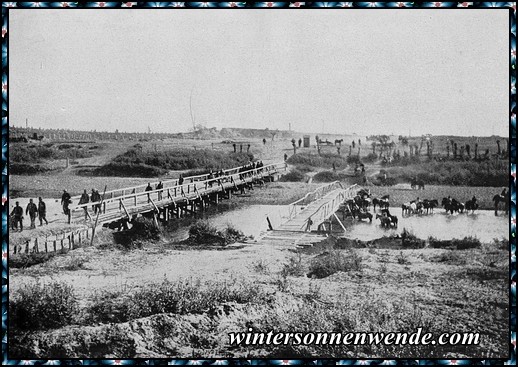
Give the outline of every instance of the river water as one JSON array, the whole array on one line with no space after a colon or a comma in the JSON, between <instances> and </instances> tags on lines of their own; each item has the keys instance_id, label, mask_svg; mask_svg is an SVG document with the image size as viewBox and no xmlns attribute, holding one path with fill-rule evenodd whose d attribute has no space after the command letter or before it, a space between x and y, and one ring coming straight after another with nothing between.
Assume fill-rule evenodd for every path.
<instances>
[{"instance_id":1,"label":"river water","mask_svg":"<svg viewBox=\"0 0 518 367\"><path fill-rule=\"evenodd\" d=\"M338 235L349 238L356 238L362 240L372 240L387 235L402 233L404 228L412 232L419 238L425 239L431 236L440 239L464 238L466 236L475 236L483 242L490 242L495 238L508 238L509 224L508 217L501 213L496 217L493 211L481 210L471 214L446 214L443 209L436 209L434 214L424 215L401 216L401 208L390 208L391 213L397 215L399 220L399 225L397 229L386 229L381 227L379 220L373 219L373 222L353 220L349 217L344 222L347 232ZM283 216L287 215L288 207L279 205L254 205L238 208L232 206L221 205L211 207L206 212L198 214L197 218L188 218L182 227L176 231L174 237L179 240L188 238L188 225L201 218L209 219L211 223L219 229L223 229L229 223L247 235L257 237L268 229L267 216L274 228L283 222Z\"/></svg>"}]
</instances>

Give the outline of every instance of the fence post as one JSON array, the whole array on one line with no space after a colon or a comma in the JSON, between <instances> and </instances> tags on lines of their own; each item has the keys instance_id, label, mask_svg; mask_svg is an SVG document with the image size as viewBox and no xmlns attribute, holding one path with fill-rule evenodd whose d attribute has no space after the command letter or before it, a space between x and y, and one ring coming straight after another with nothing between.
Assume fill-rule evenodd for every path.
<instances>
[{"instance_id":1,"label":"fence post","mask_svg":"<svg viewBox=\"0 0 518 367\"><path fill-rule=\"evenodd\" d=\"M26 245L25 252L28 253L29 253L29 248L30 240L28 240L26 241Z\"/></svg>"},{"instance_id":2,"label":"fence post","mask_svg":"<svg viewBox=\"0 0 518 367\"><path fill-rule=\"evenodd\" d=\"M35 253L39 252L39 249L38 238L35 239L35 244L33 248L33 252L37 252Z\"/></svg>"}]
</instances>

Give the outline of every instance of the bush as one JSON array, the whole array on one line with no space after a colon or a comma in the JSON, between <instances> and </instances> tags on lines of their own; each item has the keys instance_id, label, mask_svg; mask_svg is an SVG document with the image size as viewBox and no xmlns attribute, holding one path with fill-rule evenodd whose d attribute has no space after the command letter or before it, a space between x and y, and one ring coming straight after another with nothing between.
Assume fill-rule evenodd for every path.
<instances>
[{"instance_id":1,"label":"bush","mask_svg":"<svg viewBox=\"0 0 518 367\"><path fill-rule=\"evenodd\" d=\"M78 302L73 290L72 286L61 282L53 282L45 284L34 283L25 286L15 293L9 303L9 326L15 329L26 330L58 328L72 323L76 314L78 309Z\"/></svg>"},{"instance_id":2,"label":"bush","mask_svg":"<svg viewBox=\"0 0 518 367\"><path fill-rule=\"evenodd\" d=\"M94 175L103 176L111 176L134 177L157 177L165 174L168 171L166 170L144 164L109 163L93 171Z\"/></svg>"},{"instance_id":3,"label":"bush","mask_svg":"<svg viewBox=\"0 0 518 367\"><path fill-rule=\"evenodd\" d=\"M184 242L194 245L219 245L223 246L232 243L245 239L246 237L241 231L237 229L231 224L227 224L226 228L222 231L220 231L208 221L204 220L200 220L189 228L189 238Z\"/></svg>"},{"instance_id":4,"label":"bush","mask_svg":"<svg viewBox=\"0 0 518 367\"><path fill-rule=\"evenodd\" d=\"M142 247L142 241L156 241L160 239L161 232L160 228L157 228L153 220L145 217L139 217L132 221L132 227L125 231L117 232L113 232L114 242L127 250Z\"/></svg>"},{"instance_id":5,"label":"bush","mask_svg":"<svg viewBox=\"0 0 518 367\"><path fill-rule=\"evenodd\" d=\"M331 168L334 164L336 168L345 168L347 165L347 158L341 155L329 153L321 153L320 155L307 152L303 152L301 153L297 153L293 155L288 158L287 163L294 165L300 166L300 165L308 167L320 167Z\"/></svg>"},{"instance_id":6,"label":"bush","mask_svg":"<svg viewBox=\"0 0 518 367\"><path fill-rule=\"evenodd\" d=\"M401 235L402 241L402 246L403 248L407 248L418 249L423 248L426 246L426 242L423 240L418 238L410 231L408 231L405 227Z\"/></svg>"},{"instance_id":7,"label":"bush","mask_svg":"<svg viewBox=\"0 0 518 367\"><path fill-rule=\"evenodd\" d=\"M56 255L56 252L50 252L48 253L32 253L28 254L24 253L14 254L9 257L9 268L26 268L48 261Z\"/></svg>"},{"instance_id":8,"label":"bush","mask_svg":"<svg viewBox=\"0 0 518 367\"><path fill-rule=\"evenodd\" d=\"M439 240L433 237L429 237L428 241L430 247L435 248L444 248L461 250L468 249L477 248L481 247L481 243L479 239L471 236L467 236L462 239L443 240Z\"/></svg>"},{"instance_id":9,"label":"bush","mask_svg":"<svg viewBox=\"0 0 518 367\"><path fill-rule=\"evenodd\" d=\"M201 284L200 280L184 280L174 281L165 280L161 283L148 285L130 294L126 294L122 292L114 292L96 296L86 310L86 320L91 323L96 322L124 322L129 320L163 313L184 314L197 314L206 312L224 303L233 302L242 304L249 303L260 303L267 302L270 297L263 292L258 284L215 281Z\"/></svg>"},{"instance_id":10,"label":"bush","mask_svg":"<svg viewBox=\"0 0 518 367\"><path fill-rule=\"evenodd\" d=\"M335 181L339 179L339 177L335 172L331 171L321 171L314 175L313 180L316 182L331 182Z\"/></svg>"},{"instance_id":11,"label":"bush","mask_svg":"<svg viewBox=\"0 0 518 367\"><path fill-rule=\"evenodd\" d=\"M281 177L279 181L286 182L299 182L303 181L305 177L304 173L303 173L297 169L294 169L289 172Z\"/></svg>"},{"instance_id":12,"label":"bush","mask_svg":"<svg viewBox=\"0 0 518 367\"><path fill-rule=\"evenodd\" d=\"M508 175L507 168L501 165L501 163L493 161L447 161L443 162L429 161L425 161L421 162L418 157L405 157L388 165L387 172L390 177L394 177L403 182L410 182L415 176L427 184L448 185L488 186L492 187L507 186Z\"/></svg>"},{"instance_id":13,"label":"bush","mask_svg":"<svg viewBox=\"0 0 518 367\"><path fill-rule=\"evenodd\" d=\"M138 148L131 148L126 152L117 156L108 164L98 169L98 174L114 176L139 176L148 177L161 175L170 170L181 170L196 169L198 173L200 171L218 170L224 168L229 168L243 165L254 159L253 153L228 153L209 150L192 150L180 149L164 151L149 151L145 152Z\"/></svg>"},{"instance_id":14,"label":"bush","mask_svg":"<svg viewBox=\"0 0 518 367\"><path fill-rule=\"evenodd\" d=\"M308 277L323 278L327 277L337 272L341 271L345 272L362 270L362 259L353 249L348 251L337 251L325 252L315 257L310 261Z\"/></svg>"},{"instance_id":15,"label":"bush","mask_svg":"<svg viewBox=\"0 0 518 367\"><path fill-rule=\"evenodd\" d=\"M36 164L13 163L9 162L9 174L18 175L33 175L45 173L53 170L49 168L42 165Z\"/></svg>"},{"instance_id":16,"label":"bush","mask_svg":"<svg viewBox=\"0 0 518 367\"><path fill-rule=\"evenodd\" d=\"M208 221L204 220L200 220L193 225L189 228L189 242L200 244L211 243L215 241L219 243L224 244L224 239L218 232L217 228Z\"/></svg>"},{"instance_id":17,"label":"bush","mask_svg":"<svg viewBox=\"0 0 518 367\"><path fill-rule=\"evenodd\" d=\"M372 163L377 161L378 159L378 155L374 153L370 152L366 157L363 157L362 161L365 163Z\"/></svg>"},{"instance_id":18,"label":"bush","mask_svg":"<svg viewBox=\"0 0 518 367\"><path fill-rule=\"evenodd\" d=\"M302 261L300 253L299 255L296 259L296 257L291 257L287 260L289 261L283 265L283 269L281 271L281 275L282 277L291 276L300 276L304 275L305 270Z\"/></svg>"}]
</instances>

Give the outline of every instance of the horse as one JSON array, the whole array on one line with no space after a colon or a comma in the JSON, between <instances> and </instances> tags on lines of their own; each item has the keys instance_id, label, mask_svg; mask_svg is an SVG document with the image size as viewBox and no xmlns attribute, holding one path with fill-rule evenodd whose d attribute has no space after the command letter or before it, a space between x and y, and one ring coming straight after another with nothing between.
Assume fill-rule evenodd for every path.
<instances>
[{"instance_id":1,"label":"horse","mask_svg":"<svg viewBox=\"0 0 518 367\"><path fill-rule=\"evenodd\" d=\"M508 209L509 205L508 198L506 195L498 194L493 197L493 198L495 213L495 215L496 217L497 213L500 202L504 203L504 208L505 214L508 214Z\"/></svg>"},{"instance_id":2,"label":"horse","mask_svg":"<svg viewBox=\"0 0 518 367\"><path fill-rule=\"evenodd\" d=\"M475 197L472 198L472 199L465 202L465 208L467 212L470 210L472 211L472 215L476 209L478 209L479 206Z\"/></svg>"},{"instance_id":3,"label":"horse","mask_svg":"<svg viewBox=\"0 0 518 367\"><path fill-rule=\"evenodd\" d=\"M377 214L376 215L376 219L380 219L381 227L388 228L390 227L392 222L390 218L388 217Z\"/></svg>"},{"instance_id":4,"label":"horse","mask_svg":"<svg viewBox=\"0 0 518 367\"><path fill-rule=\"evenodd\" d=\"M354 214L353 215L354 218L355 216L356 215L357 220L368 219L371 224L372 222L373 215L372 214L368 212L359 211Z\"/></svg>"},{"instance_id":5,"label":"horse","mask_svg":"<svg viewBox=\"0 0 518 367\"><path fill-rule=\"evenodd\" d=\"M388 208L386 208L381 210L381 215L384 216L385 216L391 219L391 224L395 227L397 228L398 224L398 220L397 216L391 214Z\"/></svg>"},{"instance_id":6,"label":"horse","mask_svg":"<svg viewBox=\"0 0 518 367\"><path fill-rule=\"evenodd\" d=\"M417 186L417 190L424 190L425 188L424 180L420 179L419 180L414 178L412 179L411 180L411 187L412 189L416 189Z\"/></svg>"},{"instance_id":7,"label":"horse","mask_svg":"<svg viewBox=\"0 0 518 367\"><path fill-rule=\"evenodd\" d=\"M456 212L463 213L465 206L461 203L454 199L443 198L441 203L445 210L451 214L453 214L453 212Z\"/></svg>"},{"instance_id":8,"label":"horse","mask_svg":"<svg viewBox=\"0 0 518 367\"><path fill-rule=\"evenodd\" d=\"M339 145L341 146L343 142L344 139L336 139L335 141L335 145Z\"/></svg>"},{"instance_id":9,"label":"horse","mask_svg":"<svg viewBox=\"0 0 518 367\"><path fill-rule=\"evenodd\" d=\"M409 202L405 203L403 203L401 207L402 209L402 215L407 214L411 214L411 203Z\"/></svg>"},{"instance_id":10,"label":"horse","mask_svg":"<svg viewBox=\"0 0 518 367\"><path fill-rule=\"evenodd\" d=\"M382 215L376 214L376 219L380 219L381 225L381 226L385 228L389 228L392 226L396 227L397 229L398 224L398 220L397 216L391 215Z\"/></svg>"},{"instance_id":11,"label":"horse","mask_svg":"<svg viewBox=\"0 0 518 367\"><path fill-rule=\"evenodd\" d=\"M423 208L426 210L426 214L432 213L434 212L434 208L438 206L439 205L437 200L434 199L430 200L426 199L424 200L423 201Z\"/></svg>"},{"instance_id":12,"label":"horse","mask_svg":"<svg viewBox=\"0 0 518 367\"><path fill-rule=\"evenodd\" d=\"M376 210L376 206L379 206L381 210L382 209L390 207L389 206L389 200L387 199L379 198L381 199L375 198L373 198L372 201L374 211Z\"/></svg>"}]
</instances>

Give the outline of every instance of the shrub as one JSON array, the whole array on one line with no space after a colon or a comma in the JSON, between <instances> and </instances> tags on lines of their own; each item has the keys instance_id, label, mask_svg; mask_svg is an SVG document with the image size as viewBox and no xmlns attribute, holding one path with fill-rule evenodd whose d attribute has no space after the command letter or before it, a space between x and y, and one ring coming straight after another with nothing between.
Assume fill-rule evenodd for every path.
<instances>
[{"instance_id":1,"label":"shrub","mask_svg":"<svg viewBox=\"0 0 518 367\"><path fill-rule=\"evenodd\" d=\"M223 231L220 231L208 221L204 220L200 220L189 228L189 238L184 242L194 245L225 245L246 239L246 237L242 232L229 223Z\"/></svg>"},{"instance_id":2,"label":"shrub","mask_svg":"<svg viewBox=\"0 0 518 367\"><path fill-rule=\"evenodd\" d=\"M135 163L133 164L123 163L109 163L93 171L94 175L105 176L111 176L134 177L156 177L164 174L168 171L166 170L144 164Z\"/></svg>"},{"instance_id":3,"label":"shrub","mask_svg":"<svg viewBox=\"0 0 518 367\"><path fill-rule=\"evenodd\" d=\"M410 231L408 231L405 227L401 235L402 241L402 247L407 248L417 249L424 248L426 244L425 240L419 239Z\"/></svg>"},{"instance_id":4,"label":"shrub","mask_svg":"<svg viewBox=\"0 0 518 367\"><path fill-rule=\"evenodd\" d=\"M15 254L9 256L9 268L26 268L48 261L56 255L56 252L50 252L48 253L33 253L27 254L23 253Z\"/></svg>"},{"instance_id":5,"label":"shrub","mask_svg":"<svg viewBox=\"0 0 518 367\"><path fill-rule=\"evenodd\" d=\"M198 280L189 279L176 281L165 280L160 283L148 285L130 294L125 294L118 292L96 296L86 311L88 322L122 322L137 318L147 317L156 314L166 313L183 314L203 313L214 308L223 303L232 302L243 304L248 303L262 303L267 301L270 297L263 292L260 286L256 284L221 281L208 282L203 284Z\"/></svg>"},{"instance_id":6,"label":"shrub","mask_svg":"<svg viewBox=\"0 0 518 367\"><path fill-rule=\"evenodd\" d=\"M337 272L341 271L345 272L362 270L362 259L353 249L348 251L337 251L325 252L315 257L310 261L308 277L323 278L327 277Z\"/></svg>"},{"instance_id":7,"label":"shrub","mask_svg":"<svg viewBox=\"0 0 518 367\"><path fill-rule=\"evenodd\" d=\"M303 173L297 169L294 169L289 172L281 177L279 181L286 182L299 182L303 181L305 177L304 173Z\"/></svg>"},{"instance_id":8,"label":"shrub","mask_svg":"<svg viewBox=\"0 0 518 367\"><path fill-rule=\"evenodd\" d=\"M410 263L410 262L405 254L401 251L400 250L400 254L397 256L397 260L398 264L403 265L409 265Z\"/></svg>"},{"instance_id":9,"label":"shrub","mask_svg":"<svg viewBox=\"0 0 518 367\"><path fill-rule=\"evenodd\" d=\"M45 284L33 283L25 286L15 293L12 299L9 303L9 325L15 329L25 330L57 328L70 324L73 322L78 309L78 302L72 286L61 282L53 282Z\"/></svg>"},{"instance_id":10,"label":"shrub","mask_svg":"<svg viewBox=\"0 0 518 367\"><path fill-rule=\"evenodd\" d=\"M297 153L293 155L288 158L287 163L299 166L302 165L308 167L320 167L331 168L334 164L336 168L344 168L347 164L347 158L341 155L328 153L314 154L307 152L303 152L301 153Z\"/></svg>"},{"instance_id":11,"label":"shrub","mask_svg":"<svg viewBox=\"0 0 518 367\"><path fill-rule=\"evenodd\" d=\"M179 149L164 151L143 151L137 148L132 148L124 153L117 156L109 163L98 169L98 174L116 176L141 176L148 177L161 175L170 170L183 170L194 169L205 172L238 166L245 164L254 159L253 153L228 153L209 150L193 150Z\"/></svg>"},{"instance_id":12,"label":"shrub","mask_svg":"<svg viewBox=\"0 0 518 367\"><path fill-rule=\"evenodd\" d=\"M283 277L286 276L300 276L304 275L305 270L303 265L302 262L301 256L299 253L298 257L291 257L287 260L289 261L283 265L283 269L281 270L281 274Z\"/></svg>"},{"instance_id":13,"label":"shrub","mask_svg":"<svg viewBox=\"0 0 518 367\"><path fill-rule=\"evenodd\" d=\"M332 171L321 171L314 175L313 180L316 182L330 182L338 180L339 178L338 174Z\"/></svg>"},{"instance_id":14,"label":"shrub","mask_svg":"<svg viewBox=\"0 0 518 367\"><path fill-rule=\"evenodd\" d=\"M459 253L455 251L451 250L447 251L435 256L432 256L428 259L432 262L438 262L456 265L464 265L468 262L465 258L461 257Z\"/></svg>"},{"instance_id":15,"label":"shrub","mask_svg":"<svg viewBox=\"0 0 518 367\"><path fill-rule=\"evenodd\" d=\"M132 221L132 226L128 231L114 232L113 233L114 240L116 244L121 245L125 249L142 248L142 241L156 241L160 239L161 232L160 228L157 228L153 220L145 217L139 217Z\"/></svg>"},{"instance_id":16,"label":"shrub","mask_svg":"<svg viewBox=\"0 0 518 367\"><path fill-rule=\"evenodd\" d=\"M429 237L428 241L430 247L435 248L445 248L461 250L468 249L477 248L481 247L481 243L479 239L471 236L467 236L462 239L442 240L439 240L433 237Z\"/></svg>"},{"instance_id":17,"label":"shrub","mask_svg":"<svg viewBox=\"0 0 518 367\"><path fill-rule=\"evenodd\" d=\"M378 160L378 155L374 153L370 152L367 156L362 158L362 161L366 163L370 163L374 162Z\"/></svg>"},{"instance_id":18,"label":"shrub","mask_svg":"<svg viewBox=\"0 0 518 367\"><path fill-rule=\"evenodd\" d=\"M390 177L394 177L403 182L409 182L415 176L427 184L450 185L487 186L507 186L508 174L505 167L501 166L500 162L490 161L447 161L443 162L429 161L420 161L418 157L404 157L399 160L387 165L387 171Z\"/></svg>"},{"instance_id":19,"label":"shrub","mask_svg":"<svg viewBox=\"0 0 518 367\"><path fill-rule=\"evenodd\" d=\"M223 236L220 236L216 227L212 225L209 221L205 220L199 220L193 225L189 228L189 241L193 243L200 244L212 243L215 241L220 244L224 244L224 240Z\"/></svg>"},{"instance_id":20,"label":"shrub","mask_svg":"<svg viewBox=\"0 0 518 367\"><path fill-rule=\"evenodd\" d=\"M48 172L53 170L49 168L42 165L36 164L13 163L9 162L9 174L20 175L33 175L45 173Z\"/></svg>"}]
</instances>

